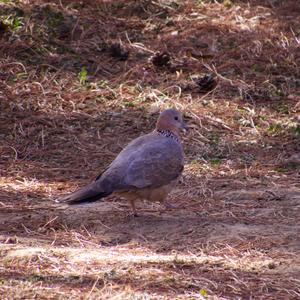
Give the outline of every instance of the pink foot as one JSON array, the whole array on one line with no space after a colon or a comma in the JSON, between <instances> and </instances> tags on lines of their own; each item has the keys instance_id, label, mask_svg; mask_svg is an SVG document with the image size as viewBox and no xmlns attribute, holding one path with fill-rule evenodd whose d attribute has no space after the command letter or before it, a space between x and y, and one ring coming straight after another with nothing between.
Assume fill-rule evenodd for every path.
<instances>
[{"instance_id":1,"label":"pink foot","mask_svg":"<svg viewBox=\"0 0 300 300\"><path fill-rule=\"evenodd\" d=\"M166 209L175 209L180 208L180 205L176 204L178 205L174 204L172 204L168 202L164 201L166 202L163 202L164 205Z\"/></svg>"}]
</instances>

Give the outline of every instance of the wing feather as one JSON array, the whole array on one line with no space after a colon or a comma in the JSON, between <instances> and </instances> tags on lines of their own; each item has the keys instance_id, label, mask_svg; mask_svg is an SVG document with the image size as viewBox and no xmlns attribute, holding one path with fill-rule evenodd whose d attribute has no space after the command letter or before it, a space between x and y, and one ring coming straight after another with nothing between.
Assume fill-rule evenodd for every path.
<instances>
[{"instance_id":1,"label":"wing feather","mask_svg":"<svg viewBox=\"0 0 300 300\"><path fill-rule=\"evenodd\" d=\"M126 175L124 179L125 183L129 186L132 186L138 188L153 187L157 187L165 185L177 178L181 173L183 169L183 152L180 144L173 140L165 139L165 141L153 145L149 145L135 157L129 165L126 171Z\"/></svg>"}]
</instances>

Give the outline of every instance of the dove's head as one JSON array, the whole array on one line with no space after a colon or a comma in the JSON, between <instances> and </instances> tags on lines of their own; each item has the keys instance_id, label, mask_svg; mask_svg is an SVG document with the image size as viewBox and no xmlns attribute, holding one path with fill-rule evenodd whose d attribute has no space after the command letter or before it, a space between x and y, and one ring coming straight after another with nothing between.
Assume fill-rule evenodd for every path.
<instances>
[{"instance_id":1,"label":"dove's head","mask_svg":"<svg viewBox=\"0 0 300 300\"><path fill-rule=\"evenodd\" d=\"M177 135L179 135L180 130L185 129L186 129L186 126L183 120L182 115L180 112L175 109L167 109L163 111L162 111L160 115L156 124L156 129L159 130L168 130L176 134Z\"/></svg>"}]
</instances>

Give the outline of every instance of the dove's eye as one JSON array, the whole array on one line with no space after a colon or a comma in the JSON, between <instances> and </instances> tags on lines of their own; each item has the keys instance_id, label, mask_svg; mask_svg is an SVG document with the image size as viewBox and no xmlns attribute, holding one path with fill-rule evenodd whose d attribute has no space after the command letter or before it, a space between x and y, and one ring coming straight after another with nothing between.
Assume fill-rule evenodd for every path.
<instances>
[{"instance_id":1,"label":"dove's eye","mask_svg":"<svg viewBox=\"0 0 300 300\"><path fill-rule=\"evenodd\" d=\"M173 118L176 120L178 120L178 117L176 116Z\"/></svg>"}]
</instances>

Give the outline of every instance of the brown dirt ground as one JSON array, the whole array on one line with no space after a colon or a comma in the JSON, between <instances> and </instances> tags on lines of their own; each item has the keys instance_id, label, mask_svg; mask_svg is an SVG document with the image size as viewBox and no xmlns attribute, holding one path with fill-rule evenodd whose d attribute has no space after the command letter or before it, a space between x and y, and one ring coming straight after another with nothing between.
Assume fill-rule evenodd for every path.
<instances>
[{"instance_id":1,"label":"brown dirt ground","mask_svg":"<svg viewBox=\"0 0 300 300\"><path fill-rule=\"evenodd\" d=\"M300 30L300 2L296 1L151 1L0 1L0 299L300 299L300 115ZM140 217L132 218L128 203L114 196L98 203L69 209L54 202L57 197L87 183L99 173L130 140L153 129L160 108L175 106L183 111L190 129L183 137L186 159L186 167L182 178L170 196L170 202L179 204L179 208L167 211L155 203L139 203ZM150 57L158 51L168 53L171 61L165 66L153 66ZM216 84L202 88L196 82L205 74L213 75Z\"/></svg>"}]
</instances>

